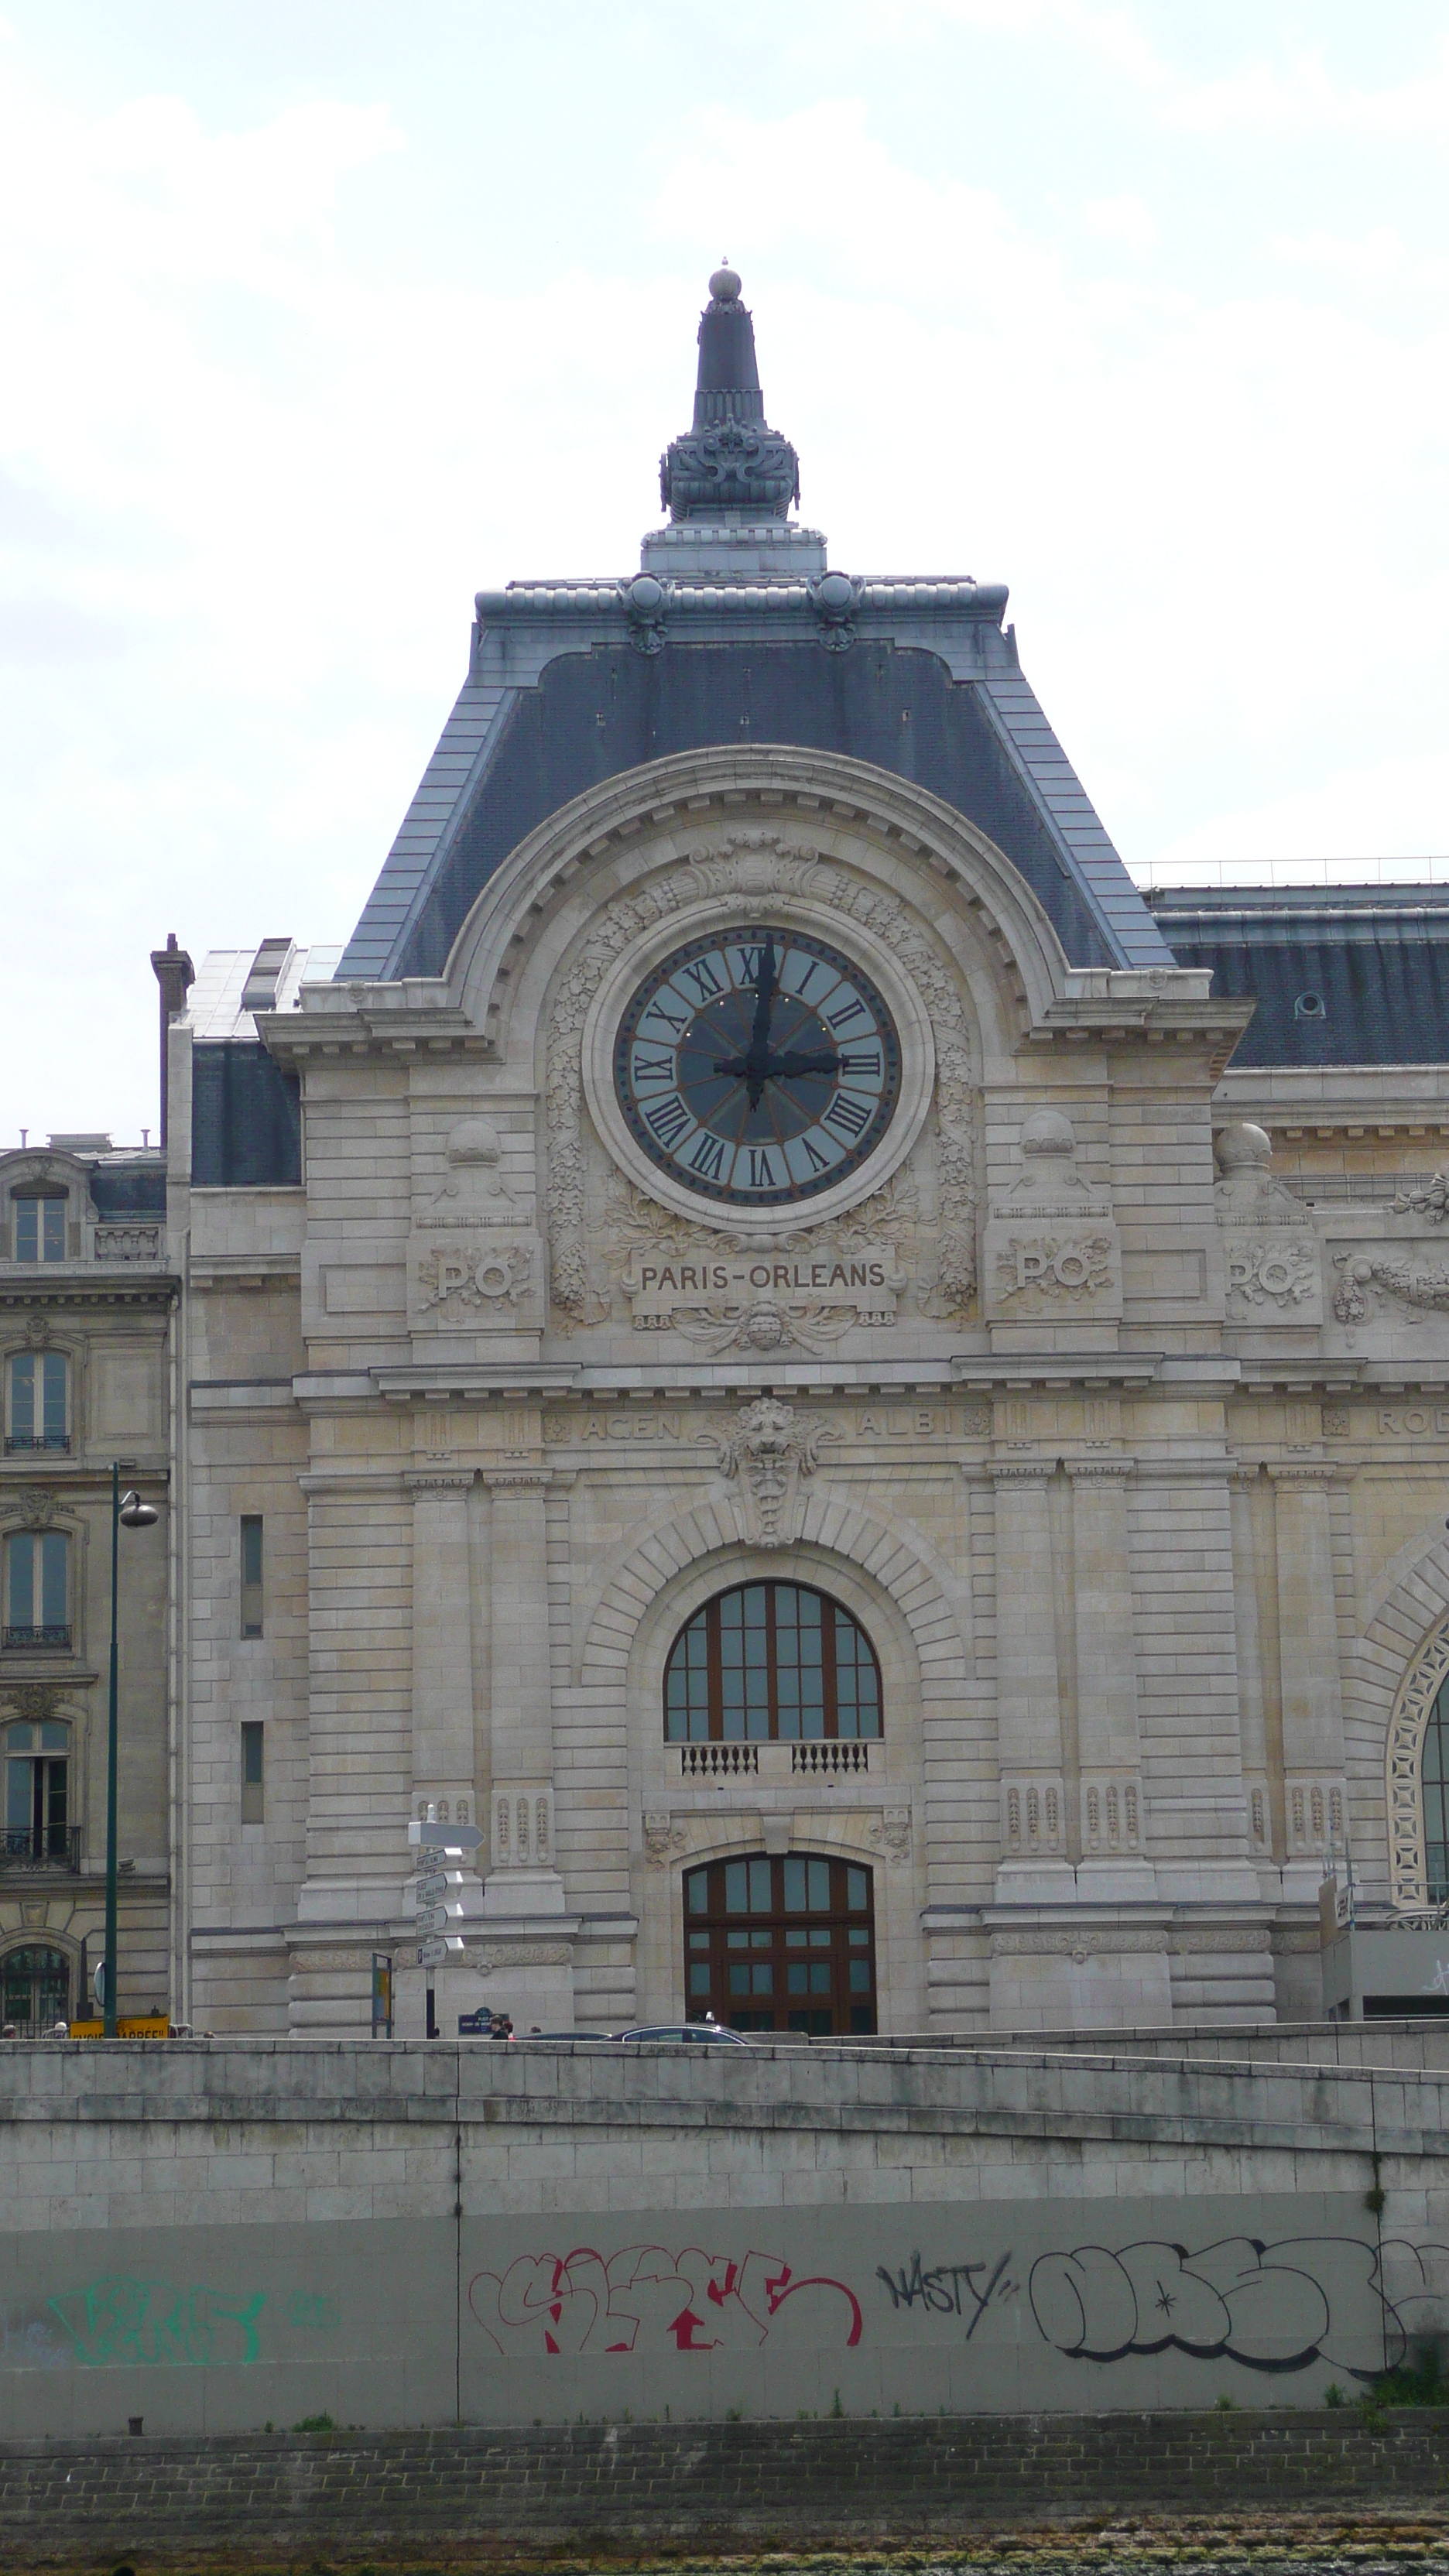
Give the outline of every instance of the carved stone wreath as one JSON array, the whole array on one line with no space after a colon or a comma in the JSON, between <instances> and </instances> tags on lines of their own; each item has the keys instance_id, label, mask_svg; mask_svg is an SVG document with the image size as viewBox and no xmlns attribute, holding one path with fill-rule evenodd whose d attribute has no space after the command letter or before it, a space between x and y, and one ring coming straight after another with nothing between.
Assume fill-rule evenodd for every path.
<instances>
[{"instance_id":1,"label":"carved stone wreath","mask_svg":"<svg viewBox=\"0 0 1449 2576\"><path fill-rule=\"evenodd\" d=\"M764 827L742 827L696 849L687 863L650 878L604 909L559 991L549 1032L547 1067L548 1204L552 1300L562 1330L606 1320L611 1310L610 1290L591 1275L586 1245L584 1107L581 1067L581 1036L595 992L614 960L637 938L709 896L731 895L751 904L775 895L814 896L881 937L914 983L931 1019L936 1055L935 1131L940 1185L936 1272L922 1307L929 1316L958 1317L969 1311L976 1293L976 1198L973 1134L973 1073L969 1026L954 974L896 896L862 883L806 844ZM664 1214L620 1176L611 1186L611 1209L621 1241L610 1240L610 1252L626 1251L632 1222L655 1239L678 1236L681 1249L716 1244L717 1235ZM830 1225L857 1240L899 1222L915 1184L898 1172L883 1190Z\"/></svg>"},{"instance_id":2,"label":"carved stone wreath","mask_svg":"<svg viewBox=\"0 0 1449 2576\"><path fill-rule=\"evenodd\" d=\"M1422 1752L1427 1723L1439 1689L1449 1672L1449 1618L1447 1614L1428 1634L1401 1685L1388 1726L1386 1763L1392 1900L1396 1906L1423 1906L1427 1896L1422 1789Z\"/></svg>"}]
</instances>

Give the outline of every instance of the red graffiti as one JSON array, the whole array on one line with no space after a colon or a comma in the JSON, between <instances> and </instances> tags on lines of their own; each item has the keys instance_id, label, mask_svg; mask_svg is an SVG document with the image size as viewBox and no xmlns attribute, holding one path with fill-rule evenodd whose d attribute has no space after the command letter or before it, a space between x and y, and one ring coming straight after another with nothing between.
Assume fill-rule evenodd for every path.
<instances>
[{"instance_id":1,"label":"red graffiti","mask_svg":"<svg viewBox=\"0 0 1449 2576\"><path fill-rule=\"evenodd\" d=\"M784 2258L752 2250L740 2262L691 2247L676 2251L640 2244L606 2257L586 2246L563 2254L519 2255L502 2275L483 2270L470 2281L467 2301L476 2320L500 2354L527 2357L597 2351L630 2353L668 2347L685 2352L753 2349L782 2334L799 2345L855 2346L860 2340L863 2314L855 2294L845 2283L816 2275L797 2279Z\"/></svg>"}]
</instances>

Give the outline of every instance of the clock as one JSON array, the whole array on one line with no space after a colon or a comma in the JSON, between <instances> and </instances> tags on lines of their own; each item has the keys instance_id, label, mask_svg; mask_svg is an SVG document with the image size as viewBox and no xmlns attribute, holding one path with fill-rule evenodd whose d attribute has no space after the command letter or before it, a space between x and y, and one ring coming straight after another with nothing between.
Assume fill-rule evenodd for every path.
<instances>
[{"instance_id":1,"label":"clock","mask_svg":"<svg viewBox=\"0 0 1449 2576\"><path fill-rule=\"evenodd\" d=\"M613 1046L613 1091L627 1130L654 1167L699 1197L735 1207L773 1209L812 1199L849 1178L881 1145L898 1109L902 1053L895 1021L873 977L836 948L803 931L751 924L696 938L664 957L635 989L619 1020Z\"/></svg>"}]
</instances>

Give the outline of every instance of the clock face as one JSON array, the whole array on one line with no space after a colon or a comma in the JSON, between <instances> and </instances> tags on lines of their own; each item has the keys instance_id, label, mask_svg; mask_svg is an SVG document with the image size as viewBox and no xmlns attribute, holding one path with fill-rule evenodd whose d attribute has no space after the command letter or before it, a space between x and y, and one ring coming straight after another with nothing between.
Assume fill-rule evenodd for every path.
<instances>
[{"instance_id":1,"label":"clock face","mask_svg":"<svg viewBox=\"0 0 1449 2576\"><path fill-rule=\"evenodd\" d=\"M623 1015L614 1045L614 1083L620 1107L635 1139L656 1166L693 1191L716 1202L768 1208L808 1199L846 1179L879 1145L894 1115L900 1088L900 1045L893 1020L874 982L845 956L805 933L752 925L693 940L662 961L638 988Z\"/></svg>"}]
</instances>

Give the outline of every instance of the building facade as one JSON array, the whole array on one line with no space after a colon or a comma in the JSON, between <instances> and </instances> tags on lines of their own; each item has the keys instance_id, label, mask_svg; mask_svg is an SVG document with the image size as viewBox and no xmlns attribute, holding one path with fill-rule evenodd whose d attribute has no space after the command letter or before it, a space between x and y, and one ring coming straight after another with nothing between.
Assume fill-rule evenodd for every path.
<instances>
[{"instance_id":1,"label":"building facade","mask_svg":"<svg viewBox=\"0 0 1449 2576\"><path fill-rule=\"evenodd\" d=\"M375 1953L396 1961L403 2033L487 2001L546 2031L713 2012L746 2028L971 2032L1253 2021L1320 2011L1319 1884L1350 1861L1364 1906L1418 1905L1444 1888L1443 1816L1424 1812L1449 1646L1449 1371L1442 908L1432 894L1148 903L1131 883L1022 673L1000 586L842 574L794 516L796 454L767 423L739 281L718 272L702 323L694 421L661 460L665 510L633 576L480 593L465 685L375 890L341 958L278 941L208 961L170 1032L167 1215L186 1409L175 1474L184 1564L178 1760L184 2016L219 2031L365 2029ZM416 1965L407 1823L429 1809L482 1838L455 1891L462 1951L432 1977Z\"/></svg>"},{"instance_id":2,"label":"building facade","mask_svg":"<svg viewBox=\"0 0 1449 2576\"><path fill-rule=\"evenodd\" d=\"M3 1377L4 1447L0 1471L0 1762L5 1803L0 1851L0 2020L29 2035L94 2011L93 1972L104 1952L112 1467L163 1514L155 1530L123 1531L118 1634L118 2008L125 2016L164 2012L183 1979L170 1893L182 1824L175 1783L177 1675L173 1564L181 1533L165 1507L172 1478L178 1281L167 1260L164 1166L161 1150L115 1151L108 1135L52 1135L47 1146L0 1153L0 1373Z\"/></svg>"}]
</instances>

